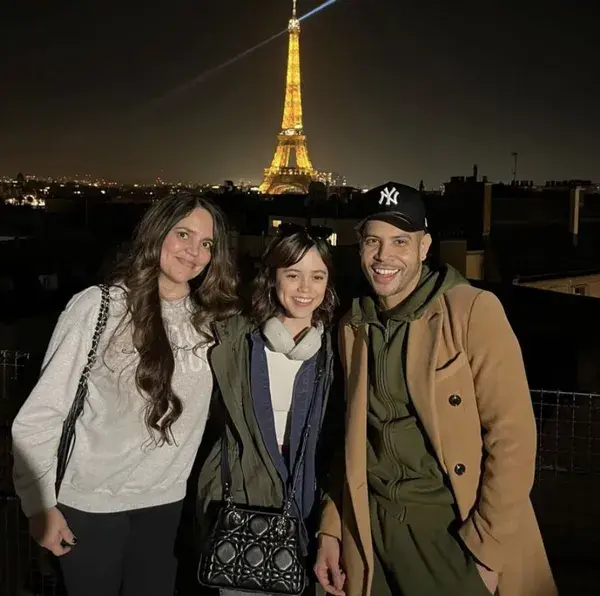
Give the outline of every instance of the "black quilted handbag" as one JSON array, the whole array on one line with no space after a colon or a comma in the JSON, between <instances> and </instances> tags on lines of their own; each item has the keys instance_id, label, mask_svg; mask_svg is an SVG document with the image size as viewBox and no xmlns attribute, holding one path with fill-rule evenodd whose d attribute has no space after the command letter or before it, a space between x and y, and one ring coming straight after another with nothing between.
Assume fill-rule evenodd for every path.
<instances>
[{"instance_id":1,"label":"black quilted handbag","mask_svg":"<svg viewBox=\"0 0 600 596\"><path fill-rule=\"evenodd\" d=\"M97 350L100 338L106 326L108 318L110 296L108 287L102 284L100 287L102 294L100 309L92 340L92 344L87 357L87 361L80 377L75 397L68 414L64 420L57 454L57 468L55 486L56 495L58 496L61 484L71 455L75 440L75 425L83 410L84 404L88 394L88 380L91 369L95 363Z\"/></svg>"},{"instance_id":2,"label":"black quilted handbag","mask_svg":"<svg viewBox=\"0 0 600 596\"><path fill-rule=\"evenodd\" d=\"M301 540L303 525L292 513L292 507L305 455L311 420L313 416L319 382L322 373L324 350L321 350L313 394L291 484L281 511L267 512L249 506L234 504L231 492L231 476L229 464L227 435L226 431L222 440L221 469L223 483L224 503L219 510L209 538L202 551L198 571L198 582L208 587L266 594L297 596L303 593L307 584L307 571Z\"/></svg>"}]
</instances>

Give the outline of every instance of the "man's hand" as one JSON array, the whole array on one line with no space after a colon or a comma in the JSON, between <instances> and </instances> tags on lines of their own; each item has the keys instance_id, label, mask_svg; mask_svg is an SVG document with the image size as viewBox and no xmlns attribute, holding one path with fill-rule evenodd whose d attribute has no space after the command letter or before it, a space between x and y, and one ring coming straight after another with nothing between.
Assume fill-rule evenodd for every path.
<instances>
[{"instance_id":1,"label":"man's hand","mask_svg":"<svg viewBox=\"0 0 600 596\"><path fill-rule=\"evenodd\" d=\"M337 538L322 534L319 537L319 547L316 562L314 566L314 572L320 584L327 593L336 596L345 596L343 589L345 582L346 576L340 565L340 544Z\"/></svg>"},{"instance_id":2,"label":"man's hand","mask_svg":"<svg viewBox=\"0 0 600 596\"><path fill-rule=\"evenodd\" d=\"M489 591L492 595L496 593L498 586L499 578L497 573L486 568L478 563L476 563L477 569L479 573L482 580Z\"/></svg>"},{"instance_id":3,"label":"man's hand","mask_svg":"<svg viewBox=\"0 0 600 596\"><path fill-rule=\"evenodd\" d=\"M71 548L77 541L69 528L65 519L60 511L55 507L41 512L33 516L29 519L29 524L30 534L38 544L52 552L56 556L61 556L69 552Z\"/></svg>"}]
</instances>

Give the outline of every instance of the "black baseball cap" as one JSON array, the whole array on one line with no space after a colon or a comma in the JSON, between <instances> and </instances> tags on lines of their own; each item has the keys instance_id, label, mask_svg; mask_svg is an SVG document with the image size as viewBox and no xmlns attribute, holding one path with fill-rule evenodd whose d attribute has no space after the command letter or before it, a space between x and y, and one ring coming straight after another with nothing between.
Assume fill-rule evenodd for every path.
<instances>
[{"instance_id":1,"label":"black baseball cap","mask_svg":"<svg viewBox=\"0 0 600 596\"><path fill-rule=\"evenodd\" d=\"M389 182L366 191L361 201L368 213L355 229L360 230L368 220L378 220L386 222L408 232L427 231L428 225L425 208L420 191L410 186L394 182Z\"/></svg>"}]
</instances>

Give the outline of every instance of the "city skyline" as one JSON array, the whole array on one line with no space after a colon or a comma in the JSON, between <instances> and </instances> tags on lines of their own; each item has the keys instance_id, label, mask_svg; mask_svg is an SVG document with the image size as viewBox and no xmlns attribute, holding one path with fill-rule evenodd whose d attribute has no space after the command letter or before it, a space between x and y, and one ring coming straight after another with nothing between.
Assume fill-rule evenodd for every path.
<instances>
[{"instance_id":1,"label":"city skyline","mask_svg":"<svg viewBox=\"0 0 600 596\"><path fill-rule=\"evenodd\" d=\"M599 7L578 8L549 3L542 14L533 7L498 6L485 15L469 0L461 13L436 5L423 8L415 2L396 3L390 0L340 0L303 22L302 63L306 129L316 169L343 173L351 184L369 187L389 178L435 187L454 174L468 174L474 161L490 179L510 180L513 151L519 151L519 178L536 180L580 178L600 179L600 167L595 139L600 131L600 118L595 107L600 96L600 83L592 77L600 52L587 33L599 19ZM259 10L240 0L205 6L190 1L174 0L167 10L132 1L126 14L112 2L99 6L83 0L75 7L39 6L29 1L8 9L9 28L2 39L5 108L0 116L2 135L0 171L65 175L85 172L99 178L151 182L157 179L216 182L225 179L260 181L265 164L272 157L273 135L280 121L285 84L286 36L281 36L223 69L211 70L277 33L288 23L292 0L264 0ZM204 72L212 74L189 89L148 109L153 100ZM318 1L298 0L299 16L322 4Z\"/></svg>"}]
</instances>

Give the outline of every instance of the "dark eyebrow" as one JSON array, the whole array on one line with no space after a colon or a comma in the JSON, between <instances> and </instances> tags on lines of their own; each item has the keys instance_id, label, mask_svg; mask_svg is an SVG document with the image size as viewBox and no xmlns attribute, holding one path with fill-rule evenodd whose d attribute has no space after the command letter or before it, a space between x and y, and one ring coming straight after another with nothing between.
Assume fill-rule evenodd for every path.
<instances>
[{"instance_id":1,"label":"dark eyebrow","mask_svg":"<svg viewBox=\"0 0 600 596\"><path fill-rule=\"evenodd\" d=\"M390 238L393 240L400 239L404 239L411 238L411 235L408 233L404 234L396 235ZM370 238L379 240L383 240L386 238L383 238L377 235L373 234L366 234L363 239L367 239Z\"/></svg>"},{"instance_id":2,"label":"dark eyebrow","mask_svg":"<svg viewBox=\"0 0 600 596\"><path fill-rule=\"evenodd\" d=\"M301 273L301 271L300 270L293 267L289 267L291 268L286 268L285 271L288 272ZM324 270L314 270L310 273L316 274L315 273L327 275L328 272Z\"/></svg>"}]
</instances>

